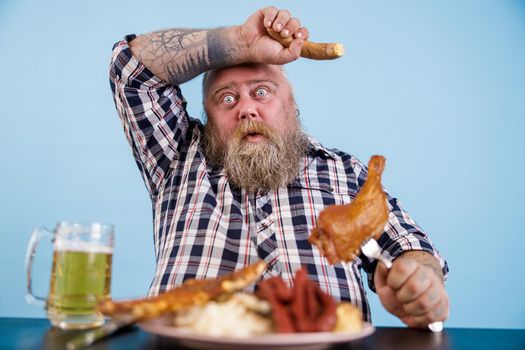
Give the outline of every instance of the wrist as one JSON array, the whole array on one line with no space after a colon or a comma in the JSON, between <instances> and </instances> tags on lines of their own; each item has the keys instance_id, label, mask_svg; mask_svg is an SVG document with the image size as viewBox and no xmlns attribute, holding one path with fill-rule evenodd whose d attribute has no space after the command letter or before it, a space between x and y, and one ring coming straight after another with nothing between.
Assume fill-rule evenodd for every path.
<instances>
[{"instance_id":1,"label":"wrist","mask_svg":"<svg viewBox=\"0 0 525 350\"><path fill-rule=\"evenodd\" d=\"M238 28L234 26L235 27L227 27L208 30L207 35L207 43L208 59L209 65L208 69L219 69L245 62L246 53L242 42L239 38Z\"/></svg>"},{"instance_id":2,"label":"wrist","mask_svg":"<svg viewBox=\"0 0 525 350\"><path fill-rule=\"evenodd\" d=\"M250 62L249 43L243 30L243 25L231 26L231 36L232 40L231 45L235 54L235 64L240 64Z\"/></svg>"},{"instance_id":3,"label":"wrist","mask_svg":"<svg viewBox=\"0 0 525 350\"><path fill-rule=\"evenodd\" d=\"M208 56L211 69L218 69L247 62L248 60L248 50L241 32L240 26L233 26L231 27L219 28L208 31L207 38L207 42Z\"/></svg>"},{"instance_id":4,"label":"wrist","mask_svg":"<svg viewBox=\"0 0 525 350\"><path fill-rule=\"evenodd\" d=\"M413 251L406 251L396 258L399 259L410 259L415 261L419 264L423 265L431 269L434 273L440 280L440 281L444 282L444 276L440 265L437 259L430 253L426 251L421 251L415 250Z\"/></svg>"}]
</instances>

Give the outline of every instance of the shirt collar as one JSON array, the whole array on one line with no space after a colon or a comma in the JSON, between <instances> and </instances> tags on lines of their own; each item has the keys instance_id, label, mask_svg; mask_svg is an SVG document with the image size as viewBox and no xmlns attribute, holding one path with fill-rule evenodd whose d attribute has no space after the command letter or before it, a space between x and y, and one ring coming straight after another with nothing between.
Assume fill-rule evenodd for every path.
<instances>
[{"instance_id":1,"label":"shirt collar","mask_svg":"<svg viewBox=\"0 0 525 350\"><path fill-rule=\"evenodd\" d=\"M311 154L319 156L323 156L331 159L334 160L337 158L334 152L329 149L328 149L311 136L308 136L309 142L310 140L310 145L309 154Z\"/></svg>"}]
</instances>

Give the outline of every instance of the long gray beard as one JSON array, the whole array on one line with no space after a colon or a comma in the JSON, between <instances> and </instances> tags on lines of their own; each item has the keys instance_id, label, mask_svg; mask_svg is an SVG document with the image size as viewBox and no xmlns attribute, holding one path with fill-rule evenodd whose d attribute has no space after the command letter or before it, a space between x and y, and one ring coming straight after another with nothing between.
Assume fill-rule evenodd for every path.
<instances>
[{"instance_id":1,"label":"long gray beard","mask_svg":"<svg viewBox=\"0 0 525 350\"><path fill-rule=\"evenodd\" d=\"M258 191L263 193L286 186L294 180L298 174L301 159L307 152L309 145L309 140L302 130L298 122L284 137L263 123L253 121L249 121L238 126L228 143L223 147L214 128L208 124L205 129L203 146L208 161L224 169L231 185L254 193ZM249 132L256 132L265 136L265 140L257 143L245 142L242 138Z\"/></svg>"}]
</instances>

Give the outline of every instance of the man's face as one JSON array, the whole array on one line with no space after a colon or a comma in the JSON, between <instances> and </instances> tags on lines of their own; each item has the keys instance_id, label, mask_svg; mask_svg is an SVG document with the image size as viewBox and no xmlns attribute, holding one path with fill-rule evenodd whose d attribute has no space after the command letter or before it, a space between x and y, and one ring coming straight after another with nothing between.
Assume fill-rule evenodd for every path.
<instances>
[{"instance_id":1,"label":"man's face","mask_svg":"<svg viewBox=\"0 0 525 350\"><path fill-rule=\"evenodd\" d=\"M236 128L241 124L251 121L259 122L271 128L280 134L287 132L291 126L296 124L295 110L296 110L290 86L281 68L278 66L258 64L260 65L248 65L231 67L214 73L214 78L207 90L205 101L205 107L208 119L208 123L212 124L222 144L225 145L231 138ZM259 133L251 133L243 137L242 142L256 143L263 142L265 137Z\"/></svg>"},{"instance_id":2,"label":"man's face","mask_svg":"<svg viewBox=\"0 0 525 350\"><path fill-rule=\"evenodd\" d=\"M297 175L300 161L308 147L308 140L301 127L296 114L296 108L289 83L280 67L265 65L242 65L215 72L205 92L205 108L208 119L203 140L204 149L208 161L223 168L231 184L251 192L275 190L290 183Z\"/></svg>"}]
</instances>

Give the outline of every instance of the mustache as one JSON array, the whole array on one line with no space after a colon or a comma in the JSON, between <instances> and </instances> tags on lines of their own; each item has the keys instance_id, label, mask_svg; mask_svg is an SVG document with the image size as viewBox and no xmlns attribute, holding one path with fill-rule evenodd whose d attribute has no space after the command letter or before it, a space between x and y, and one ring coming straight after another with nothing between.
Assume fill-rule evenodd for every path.
<instances>
[{"instance_id":1,"label":"mustache","mask_svg":"<svg viewBox=\"0 0 525 350\"><path fill-rule=\"evenodd\" d=\"M271 127L261 122L252 120L248 120L248 121L241 124L236 127L232 135L233 138L239 140L251 133L255 133L260 134L272 140L276 137L274 136L276 131Z\"/></svg>"}]
</instances>

